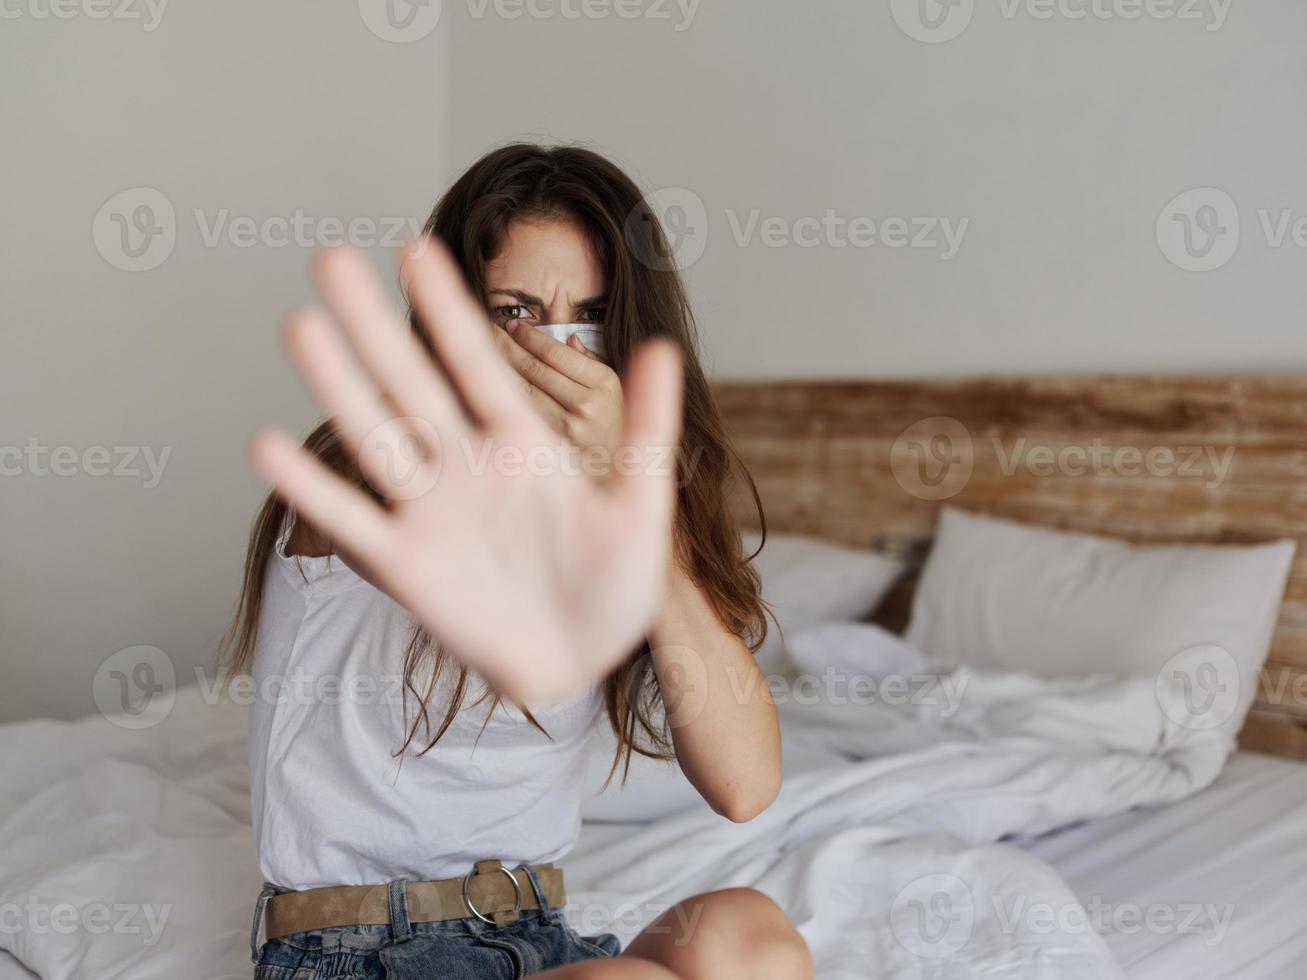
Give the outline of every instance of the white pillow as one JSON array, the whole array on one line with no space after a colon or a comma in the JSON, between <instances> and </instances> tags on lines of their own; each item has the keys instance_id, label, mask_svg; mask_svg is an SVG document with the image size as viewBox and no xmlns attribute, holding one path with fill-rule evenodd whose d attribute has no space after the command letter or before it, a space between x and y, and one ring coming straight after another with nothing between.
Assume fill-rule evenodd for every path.
<instances>
[{"instance_id":1,"label":"white pillow","mask_svg":"<svg viewBox=\"0 0 1307 980\"><path fill-rule=\"evenodd\" d=\"M907 640L943 667L961 665L1058 677L1103 673L1119 675L1193 673L1180 681L1190 686L1199 702L1213 704L1204 727L1221 727L1236 735L1256 694L1257 675L1266 658L1296 543L1288 540L1249 546L1135 546L1109 538L1045 529L945 508L915 596Z\"/></svg>"},{"instance_id":2,"label":"white pillow","mask_svg":"<svg viewBox=\"0 0 1307 980\"><path fill-rule=\"evenodd\" d=\"M762 594L786 635L819 623L836 620L857 620L872 613L906 567L901 561L867 549L852 548L803 535L768 533L764 548L753 561L762 583ZM782 642L775 623L770 624L768 639L755 658L765 675L780 671L784 665ZM744 555L752 555L758 548L760 535L753 531L744 531Z\"/></svg>"},{"instance_id":3,"label":"white pillow","mask_svg":"<svg viewBox=\"0 0 1307 980\"><path fill-rule=\"evenodd\" d=\"M832 622L809 627L786 637L786 652L799 672L821 678L829 669L844 677L869 676L882 678L892 676L909 676L925 670L924 656L903 638L875 624L858 622Z\"/></svg>"}]
</instances>

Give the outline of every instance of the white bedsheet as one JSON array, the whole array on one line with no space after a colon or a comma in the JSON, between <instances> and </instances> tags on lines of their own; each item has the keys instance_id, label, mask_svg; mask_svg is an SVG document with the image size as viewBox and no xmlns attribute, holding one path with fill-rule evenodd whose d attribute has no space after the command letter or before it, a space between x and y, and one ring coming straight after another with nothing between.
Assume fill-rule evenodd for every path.
<instances>
[{"instance_id":1,"label":"white bedsheet","mask_svg":"<svg viewBox=\"0 0 1307 980\"><path fill-rule=\"evenodd\" d=\"M670 902L703 889L750 883L775 896L804 930L824 978L865 977L1109 978L1120 975L1095 930L1044 926L1027 908L1068 909L1079 903L1053 868L1012 846L993 843L1008 833L1040 833L1072 821L1185 798L1216 776L1225 750L1219 739L1172 722L1158 711L1150 681L1114 684L971 676L958 714L946 720L936 708L812 710L786 720L789 770L783 796L760 819L742 826L696 811L593 838L566 861L576 923L585 930L610 927L626 939ZM248 977L248 910L258 886L249 831L242 712L229 706L205 707L193 689L182 693L169 721L148 733L123 731L98 718L71 725L36 722L6 728L6 744L24 746L0 759L0 899L7 907L67 902L73 908L136 906L127 928L88 937L89 929L0 931L0 942L48 978ZM856 763L836 762L831 750L866 754L911 746L912 750Z\"/></svg>"},{"instance_id":2,"label":"white bedsheet","mask_svg":"<svg viewBox=\"0 0 1307 980\"><path fill-rule=\"evenodd\" d=\"M1028 851L1055 866L1083 902L1123 914L1121 926L1112 927L1112 916L1103 914L1105 940L1130 980L1298 980L1307 975L1307 764L1242 752L1234 757L1211 788L1173 806L1118 815L1021 844ZM1160 928L1142 928L1129 918L1134 909L1160 911ZM1171 924L1166 926L1167 910L1178 910Z\"/></svg>"},{"instance_id":3,"label":"white bedsheet","mask_svg":"<svg viewBox=\"0 0 1307 980\"><path fill-rule=\"evenodd\" d=\"M0 980L31 980L37 976L27 969L9 953L0 951Z\"/></svg>"}]
</instances>

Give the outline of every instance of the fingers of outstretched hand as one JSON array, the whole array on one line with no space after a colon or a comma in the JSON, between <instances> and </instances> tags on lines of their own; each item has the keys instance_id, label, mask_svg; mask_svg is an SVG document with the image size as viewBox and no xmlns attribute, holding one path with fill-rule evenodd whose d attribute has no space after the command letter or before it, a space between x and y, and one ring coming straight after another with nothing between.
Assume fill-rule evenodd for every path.
<instances>
[{"instance_id":1,"label":"fingers of outstretched hand","mask_svg":"<svg viewBox=\"0 0 1307 980\"><path fill-rule=\"evenodd\" d=\"M343 338L323 314L314 310L304 310L290 316L285 329L286 345L310 390L331 417L333 426L358 460L361 470L373 487L390 497L402 496L406 487L396 484L393 465L389 465L396 455L415 456L414 452L404 452L416 443L422 456L431 464L440 447L438 433L426 420L414 417L397 418L393 409L371 385L353 358Z\"/></svg>"},{"instance_id":2,"label":"fingers of outstretched hand","mask_svg":"<svg viewBox=\"0 0 1307 980\"><path fill-rule=\"evenodd\" d=\"M422 418L444 432L458 431L464 425L462 411L453 392L384 291L375 272L363 255L352 248L331 248L319 252L315 265L316 277L323 296L350 341L357 358L398 411Z\"/></svg>"},{"instance_id":3,"label":"fingers of outstretched hand","mask_svg":"<svg viewBox=\"0 0 1307 980\"><path fill-rule=\"evenodd\" d=\"M309 451L301 447L287 434L278 430L265 430L257 435L250 445L250 459L253 466L294 510L341 547L370 565L376 565L390 552L391 528L385 511L360 488L353 486L331 471Z\"/></svg>"},{"instance_id":4,"label":"fingers of outstretched hand","mask_svg":"<svg viewBox=\"0 0 1307 980\"><path fill-rule=\"evenodd\" d=\"M484 425L513 422L528 424L536 418L518 377L496 350L489 333L493 328L482 309L469 292L453 258L442 244L425 235L406 245L401 261L401 277L407 294L443 368L474 417Z\"/></svg>"},{"instance_id":5,"label":"fingers of outstretched hand","mask_svg":"<svg viewBox=\"0 0 1307 980\"><path fill-rule=\"evenodd\" d=\"M641 515L651 520L669 518L674 504L676 468L681 427L683 378L681 354L672 342L654 339L633 352L626 374L622 445L630 455L617 469L618 492L625 495Z\"/></svg>"}]
</instances>

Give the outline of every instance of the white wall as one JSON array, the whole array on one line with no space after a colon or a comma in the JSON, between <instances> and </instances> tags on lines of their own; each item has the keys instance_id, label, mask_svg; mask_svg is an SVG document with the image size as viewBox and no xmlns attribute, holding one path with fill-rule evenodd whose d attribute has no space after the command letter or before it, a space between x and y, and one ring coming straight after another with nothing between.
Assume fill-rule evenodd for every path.
<instances>
[{"instance_id":1,"label":"white wall","mask_svg":"<svg viewBox=\"0 0 1307 980\"><path fill-rule=\"evenodd\" d=\"M1257 225L1259 207L1306 217L1307 5L1295 0L1197 0L1192 9L1207 19L1070 19L1056 11L1143 9L1139 0L962 0L956 16L975 15L962 34L945 43L922 43L901 30L892 14L916 11L919 0L796 3L789 0L702 0L688 24L673 4L644 2L649 13L667 10L671 20L465 17L466 31L453 53L458 94L453 113L455 159L470 159L488 144L534 132L592 143L628 164L648 186L688 188L703 201L709 219L706 253L687 273L715 368L723 376L949 375L1108 371L1287 370L1307 367L1301 328L1307 308L1307 247L1269 248ZM957 258L942 262L936 250L741 245L734 240L729 212L743 225L752 210L784 218L945 216L971 222ZM1209 184L1232 194L1243 216L1242 245L1226 267L1204 274L1182 271L1163 256L1154 229L1164 206L1182 191ZM1150 9L1188 12L1192 0L1149 0ZM538 0L536 9L562 11L565 0ZM1029 6L1055 11L1046 21L1025 14Z\"/></svg>"},{"instance_id":2,"label":"white wall","mask_svg":"<svg viewBox=\"0 0 1307 980\"><path fill-rule=\"evenodd\" d=\"M155 645L171 656L182 679L208 661L234 602L247 527L263 490L243 462L243 443L258 424L272 421L303 431L316 414L278 346L279 314L310 296L303 247L206 245L193 211L265 219L301 210L312 217L423 216L450 177L444 155L443 48L449 38L438 33L412 46L389 43L369 32L354 5L292 0L170 4L152 32L142 22L37 19L24 0L4 5L22 16L0 20L0 212L0 324L0 447L144 447L172 451L157 488L145 490L146 477L36 475L31 464L0 456L10 475L0 476L0 719L90 712L96 666L120 648ZM176 211L176 245L168 259L150 272L120 272L96 250L92 219L112 195L142 185L165 193Z\"/></svg>"},{"instance_id":3,"label":"white wall","mask_svg":"<svg viewBox=\"0 0 1307 980\"><path fill-rule=\"evenodd\" d=\"M305 247L206 245L193 214L268 217L422 217L456 171L491 145L524 135L586 141L616 157L647 187L690 190L708 213L706 251L687 273L713 366L720 376L917 375L1083 371L1303 370L1306 248L1269 246L1257 225L1258 208L1307 214L1304 185L1307 6L1294 0L1236 1L1218 31L1196 21L1004 17L1016 0L979 3L961 36L939 45L915 41L894 21L917 1L796 3L789 0L699 0L601 0L444 0L440 24L426 34L433 6L417 8L412 44L385 40L384 0L168 3L156 30L139 21L39 18L48 1L11 0L0 23L0 324L0 448L130 446L172 451L157 488L140 477L77 476L0 475L0 719L91 711L95 670L114 651L143 643L166 650L183 677L207 661L232 605L246 530L262 490L241 459L244 440L264 420L305 430L315 415L275 342L278 313L308 296ZM729 216L745 224L751 211L787 219L944 216L970 225L954 260L924 248L736 245ZM1164 205L1182 191L1210 184L1234 195L1243 224L1240 247L1220 270L1186 273L1165 258L1154 229ZM116 193L144 186L163 193L177 213L176 247L152 271L124 273L96 249L95 216ZM99 247L113 255L113 223L101 221ZM1131 0L1096 0L1101 10L1131 8Z\"/></svg>"}]
</instances>

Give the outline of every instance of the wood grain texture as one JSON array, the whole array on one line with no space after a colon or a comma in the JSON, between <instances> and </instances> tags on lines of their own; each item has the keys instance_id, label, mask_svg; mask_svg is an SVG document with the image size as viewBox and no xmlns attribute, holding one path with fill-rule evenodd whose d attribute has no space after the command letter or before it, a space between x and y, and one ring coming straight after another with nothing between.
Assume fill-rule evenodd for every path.
<instances>
[{"instance_id":1,"label":"wood grain texture","mask_svg":"<svg viewBox=\"0 0 1307 980\"><path fill-rule=\"evenodd\" d=\"M1307 376L1122 377L1112 376L930 381L729 382L714 388L728 432L760 491L770 529L809 534L901 554L918 563L926 554L941 503L1040 525L1108 535L1142 543L1239 543L1291 538L1299 541L1258 701L1240 740L1248 748L1307 759ZM877 618L900 628L905 624L913 579L906 581ZM745 526L757 526L753 507L741 491L732 504Z\"/></svg>"}]
</instances>

